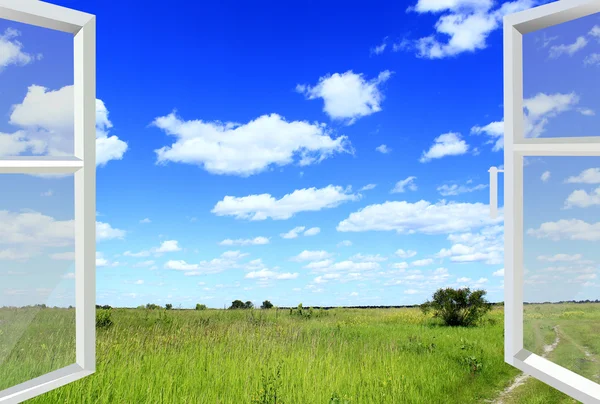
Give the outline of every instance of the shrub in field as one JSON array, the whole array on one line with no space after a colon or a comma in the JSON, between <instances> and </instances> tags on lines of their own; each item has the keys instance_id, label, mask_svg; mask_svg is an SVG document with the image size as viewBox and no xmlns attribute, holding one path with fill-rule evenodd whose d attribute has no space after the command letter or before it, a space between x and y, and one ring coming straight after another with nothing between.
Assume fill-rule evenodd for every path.
<instances>
[{"instance_id":1,"label":"shrub in field","mask_svg":"<svg viewBox=\"0 0 600 404\"><path fill-rule=\"evenodd\" d=\"M281 362L276 368L274 373L271 373L264 369L261 375L261 387L258 392L252 399L252 404L285 404L278 395L278 391L280 388L282 383L281 376Z\"/></svg>"},{"instance_id":2,"label":"shrub in field","mask_svg":"<svg viewBox=\"0 0 600 404\"><path fill-rule=\"evenodd\" d=\"M165 307L166 310L171 310L173 306L171 305L173 304L166 304Z\"/></svg>"},{"instance_id":3,"label":"shrub in field","mask_svg":"<svg viewBox=\"0 0 600 404\"><path fill-rule=\"evenodd\" d=\"M321 317L328 314L327 311L321 308L315 310L311 307L307 308L304 308L301 303L295 308L290 308L290 315L300 316L298 317L306 318Z\"/></svg>"},{"instance_id":4,"label":"shrub in field","mask_svg":"<svg viewBox=\"0 0 600 404\"><path fill-rule=\"evenodd\" d=\"M273 307L273 305L269 300L265 300L262 304L261 307L261 309L269 309Z\"/></svg>"},{"instance_id":5,"label":"shrub in field","mask_svg":"<svg viewBox=\"0 0 600 404\"><path fill-rule=\"evenodd\" d=\"M250 301L246 301L244 304L244 308L247 309L253 309L254 307L253 303Z\"/></svg>"},{"instance_id":6,"label":"shrub in field","mask_svg":"<svg viewBox=\"0 0 600 404\"><path fill-rule=\"evenodd\" d=\"M196 310L206 310L207 308L207 306L203 304L197 304L196 306Z\"/></svg>"},{"instance_id":7,"label":"shrub in field","mask_svg":"<svg viewBox=\"0 0 600 404\"><path fill-rule=\"evenodd\" d=\"M478 290L472 291L468 288L455 289L451 288L441 288L434 293L432 301L427 301L421 305L422 311L426 314L433 310L434 316L442 319L446 325L453 326L470 326L476 324L492 307L490 303L485 300L486 291L482 290Z\"/></svg>"},{"instance_id":8,"label":"shrub in field","mask_svg":"<svg viewBox=\"0 0 600 404\"><path fill-rule=\"evenodd\" d=\"M106 328L110 327L113 323L111 316L111 309L98 309L96 312L96 327L99 328Z\"/></svg>"},{"instance_id":9,"label":"shrub in field","mask_svg":"<svg viewBox=\"0 0 600 404\"><path fill-rule=\"evenodd\" d=\"M153 304L148 303L146 306L146 309L154 310L158 309L162 309L163 308L159 305Z\"/></svg>"}]
</instances>

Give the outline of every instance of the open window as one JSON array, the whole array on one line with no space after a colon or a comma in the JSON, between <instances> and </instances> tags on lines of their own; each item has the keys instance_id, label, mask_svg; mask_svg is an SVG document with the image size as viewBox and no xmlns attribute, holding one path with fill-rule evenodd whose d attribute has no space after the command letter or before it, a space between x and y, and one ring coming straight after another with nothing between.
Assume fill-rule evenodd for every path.
<instances>
[{"instance_id":1,"label":"open window","mask_svg":"<svg viewBox=\"0 0 600 404\"><path fill-rule=\"evenodd\" d=\"M600 2L596 0L562 0L507 16L504 20L504 124L505 310L505 361L551 386L585 403L600 403L600 363L594 358L600 352L593 341L600 323L594 319L591 307L581 304L574 308L559 302L598 300L600 291L595 284L600 256L596 257L598 240L592 231L599 226L600 198L593 193L600 183L588 175L600 168Z\"/></svg>"},{"instance_id":2,"label":"open window","mask_svg":"<svg viewBox=\"0 0 600 404\"><path fill-rule=\"evenodd\" d=\"M95 371L95 270L96 240L95 173L96 165L95 16L35 0L0 0L0 17L2 49L10 54L0 55L2 70L9 65L26 65L32 60L42 60L41 56L22 52L21 31L26 31L41 39L29 43L47 43L64 38L68 46L70 85L60 92L45 88L54 86L56 82L30 82L25 86L8 70L0 72L1 98L19 93L21 101L3 99L0 103L6 109L2 113L6 121L0 129L0 330L0 404L21 402L91 374ZM52 60L56 61L67 54L54 54ZM61 96L67 101L64 105L56 103ZM45 105L39 98L49 96ZM51 62L47 71L57 67Z\"/></svg>"}]
</instances>

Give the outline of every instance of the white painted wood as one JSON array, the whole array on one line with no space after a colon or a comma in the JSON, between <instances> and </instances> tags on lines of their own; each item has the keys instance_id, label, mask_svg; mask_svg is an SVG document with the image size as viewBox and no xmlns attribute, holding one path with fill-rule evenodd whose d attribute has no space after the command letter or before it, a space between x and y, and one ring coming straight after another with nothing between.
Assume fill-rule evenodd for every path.
<instances>
[{"instance_id":1,"label":"white painted wood","mask_svg":"<svg viewBox=\"0 0 600 404\"><path fill-rule=\"evenodd\" d=\"M505 361L532 376L584 403L600 403L600 385L528 351L523 348L523 157L528 156L589 156L600 155L600 137L572 137L524 139L523 122L523 63L522 34L528 33L596 13L600 12L600 0L560 0L555 2L504 17L504 114L505 126L504 143L505 193L504 212L505 224L504 229L505 247L504 256L505 264L504 301L505 321Z\"/></svg>"},{"instance_id":2,"label":"white painted wood","mask_svg":"<svg viewBox=\"0 0 600 404\"><path fill-rule=\"evenodd\" d=\"M95 308L96 202L96 133L95 129L96 75L96 16L35 0L0 0L0 18L11 20L75 34L74 41L74 157L37 156L0 158L0 174L14 173L39 174L74 173L75 221L76 325L76 364L49 373L0 392L0 404L19 403L91 374L95 371Z\"/></svg>"}]
</instances>

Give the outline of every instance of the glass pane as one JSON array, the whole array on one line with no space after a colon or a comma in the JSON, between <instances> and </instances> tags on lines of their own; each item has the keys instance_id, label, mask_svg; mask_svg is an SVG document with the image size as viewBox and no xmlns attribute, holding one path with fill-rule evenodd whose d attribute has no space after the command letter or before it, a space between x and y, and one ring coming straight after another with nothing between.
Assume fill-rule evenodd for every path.
<instances>
[{"instance_id":1,"label":"glass pane","mask_svg":"<svg viewBox=\"0 0 600 404\"><path fill-rule=\"evenodd\" d=\"M3 50L0 55L0 158L7 156L47 156L74 155L73 118L73 35L68 33L60 32L2 19L0 19L0 46Z\"/></svg>"},{"instance_id":2,"label":"glass pane","mask_svg":"<svg viewBox=\"0 0 600 404\"><path fill-rule=\"evenodd\" d=\"M0 190L11 190L3 193L0 199L0 390L4 389L69 365L75 363L75 349L74 242L74 199L73 190L74 180L72 175L55 178L46 178L24 175L6 175L0 175Z\"/></svg>"},{"instance_id":3,"label":"glass pane","mask_svg":"<svg viewBox=\"0 0 600 404\"><path fill-rule=\"evenodd\" d=\"M600 239L600 157L539 157L526 159L524 169L524 302L532 304L524 304L524 348L596 382L600 381L600 289L599 269L600 251L597 246Z\"/></svg>"},{"instance_id":4,"label":"glass pane","mask_svg":"<svg viewBox=\"0 0 600 404\"><path fill-rule=\"evenodd\" d=\"M600 136L600 94L599 90L600 66L600 20L598 14L589 16L527 34L523 35L523 86L525 125L525 136L546 138L555 137L577 137Z\"/></svg>"}]
</instances>

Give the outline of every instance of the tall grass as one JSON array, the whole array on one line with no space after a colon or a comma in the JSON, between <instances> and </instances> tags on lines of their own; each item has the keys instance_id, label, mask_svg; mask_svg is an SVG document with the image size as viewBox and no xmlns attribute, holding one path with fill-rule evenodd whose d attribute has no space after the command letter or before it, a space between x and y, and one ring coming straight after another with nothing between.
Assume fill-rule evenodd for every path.
<instances>
[{"instance_id":1,"label":"tall grass","mask_svg":"<svg viewBox=\"0 0 600 404\"><path fill-rule=\"evenodd\" d=\"M520 372L503 362L503 311L498 308L490 312L482 324L476 327L446 327L417 309L332 309L321 315L304 316L292 315L286 310L173 310L113 309L110 314L113 325L97 328L97 373L34 399L30 403L299 403L479 403L496 397ZM0 381L10 385L25 375L29 363L39 373L41 364L50 358L41 351L31 351L25 363L12 353L0 369ZM55 355L63 359L60 366L74 362L74 344L46 338L52 334L32 332L20 345L50 344ZM39 312L40 321L72 325L73 311L46 309ZM568 402L562 393L554 393L555 402ZM18 368L19 378L4 379ZM522 402L534 402L531 395L524 394ZM4 309L0 309L0 317L5 316Z\"/></svg>"}]
</instances>

